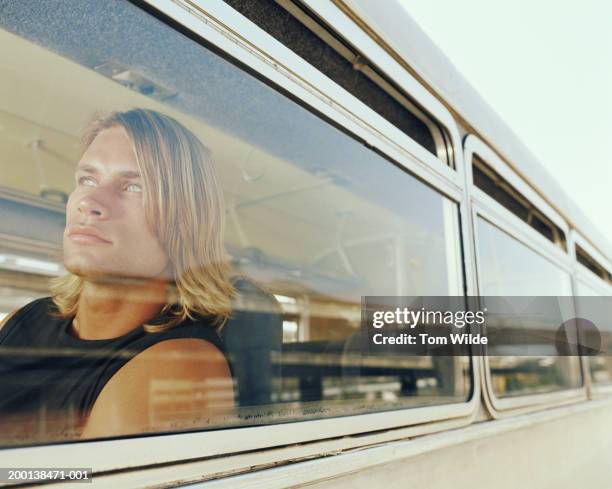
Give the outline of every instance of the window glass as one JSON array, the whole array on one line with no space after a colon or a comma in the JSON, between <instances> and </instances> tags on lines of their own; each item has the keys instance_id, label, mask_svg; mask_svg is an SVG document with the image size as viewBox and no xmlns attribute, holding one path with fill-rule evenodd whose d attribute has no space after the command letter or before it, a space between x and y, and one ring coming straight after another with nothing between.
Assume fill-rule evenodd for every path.
<instances>
[{"instance_id":1,"label":"window glass","mask_svg":"<svg viewBox=\"0 0 612 489\"><path fill-rule=\"evenodd\" d=\"M612 359L609 352L612 350L612 325L610 319L610 299L595 288L587 284L581 280L576 280L576 298L577 316L588 320L595 326L600 344L600 353L595 355L589 356L589 364L592 383L603 385L612 384Z\"/></svg>"},{"instance_id":2,"label":"window glass","mask_svg":"<svg viewBox=\"0 0 612 489\"><path fill-rule=\"evenodd\" d=\"M361 356L360 306L363 295L462 295L457 205L353 138L238 67L127 2L84 1L73 3L0 3L1 92L0 121L0 204L4 218L0 222L0 313L19 310L0 332L0 445L55 440L285 422L465 401L470 391L470 359L367 357ZM105 423L112 410L127 404L124 423ZM53 292L48 285L51 277L61 277Z\"/></svg>"},{"instance_id":3,"label":"window glass","mask_svg":"<svg viewBox=\"0 0 612 489\"><path fill-rule=\"evenodd\" d=\"M572 296L570 275L545 258L484 219L479 217L477 222L478 244L478 265L481 296L489 296L520 297L558 296ZM499 397L505 397L546 392L576 387L582 384L579 357L574 356L553 356L549 355L535 356L520 355L512 356L490 350L489 357L492 383L495 394ZM520 333L518 323L515 330Z\"/></svg>"}]
</instances>

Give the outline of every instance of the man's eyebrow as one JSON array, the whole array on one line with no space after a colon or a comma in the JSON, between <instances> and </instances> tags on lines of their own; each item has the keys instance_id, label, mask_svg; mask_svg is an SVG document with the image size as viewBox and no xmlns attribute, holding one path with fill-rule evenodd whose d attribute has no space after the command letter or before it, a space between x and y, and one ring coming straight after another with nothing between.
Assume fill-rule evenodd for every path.
<instances>
[{"instance_id":1,"label":"man's eyebrow","mask_svg":"<svg viewBox=\"0 0 612 489\"><path fill-rule=\"evenodd\" d=\"M93 166L89 165L77 165L76 169L75 167L75 172L82 171L88 173L97 173L97 169Z\"/></svg>"},{"instance_id":2,"label":"man's eyebrow","mask_svg":"<svg viewBox=\"0 0 612 489\"><path fill-rule=\"evenodd\" d=\"M98 173L98 169L94 166L90 165L79 165L75 168L75 172L82 171L82 172L94 174ZM129 170L118 172L121 177L131 179L138 178L142 178L141 174L137 171Z\"/></svg>"},{"instance_id":3,"label":"man's eyebrow","mask_svg":"<svg viewBox=\"0 0 612 489\"><path fill-rule=\"evenodd\" d=\"M131 179L136 178L141 178L141 174L137 171L123 171L118 174L122 176L122 177Z\"/></svg>"}]
</instances>

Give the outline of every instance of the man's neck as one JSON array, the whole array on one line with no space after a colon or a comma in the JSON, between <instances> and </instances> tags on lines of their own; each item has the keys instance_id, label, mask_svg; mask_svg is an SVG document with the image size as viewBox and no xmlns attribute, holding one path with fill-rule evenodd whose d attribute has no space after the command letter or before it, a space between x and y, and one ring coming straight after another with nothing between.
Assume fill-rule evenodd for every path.
<instances>
[{"instance_id":1,"label":"man's neck","mask_svg":"<svg viewBox=\"0 0 612 489\"><path fill-rule=\"evenodd\" d=\"M160 281L150 281L122 284L85 280L80 296L76 316L74 322L74 329L79 338L89 340L111 339L124 335L137 327L153 318L166 303L166 282Z\"/></svg>"}]
</instances>

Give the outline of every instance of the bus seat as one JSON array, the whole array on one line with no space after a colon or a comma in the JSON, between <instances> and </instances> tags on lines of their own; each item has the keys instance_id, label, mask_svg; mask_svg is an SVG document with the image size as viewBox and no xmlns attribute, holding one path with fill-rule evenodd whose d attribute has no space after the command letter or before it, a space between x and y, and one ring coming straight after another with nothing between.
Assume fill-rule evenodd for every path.
<instances>
[{"instance_id":1,"label":"bus seat","mask_svg":"<svg viewBox=\"0 0 612 489\"><path fill-rule=\"evenodd\" d=\"M282 318L280 306L272 294L266 292L249 279L242 277L233 280L234 286L237 290L237 295L233 302L233 314L221 331L221 336L226 346L228 360L231 367L235 385L236 401L238 406L251 406L271 403L273 379L280 375L278 363L273 360L280 355L282 340Z\"/></svg>"}]
</instances>

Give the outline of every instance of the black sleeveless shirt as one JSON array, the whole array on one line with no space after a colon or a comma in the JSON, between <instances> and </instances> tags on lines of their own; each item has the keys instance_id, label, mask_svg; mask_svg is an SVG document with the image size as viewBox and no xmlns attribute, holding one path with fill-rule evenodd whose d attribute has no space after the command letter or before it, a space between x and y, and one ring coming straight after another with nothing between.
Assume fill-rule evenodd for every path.
<instances>
[{"instance_id":1,"label":"black sleeveless shirt","mask_svg":"<svg viewBox=\"0 0 612 489\"><path fill-rule=\"evenodd\" d=\"M7 414L33 414L40 411L70 411L82 417L88 414L104 386L117 371L136 355L148 348L164 340L183 338L196 338L208 341L225 353L223 345L210 320L206 318L184 322L167 331L156 333L148 333L140 326L120 337L101 340L82 340L71 334L72 319L60 319L52 314L57 311L50 297L32 301L21 309L0 329L0 416Z\"/></svg>"}]
</instances>

